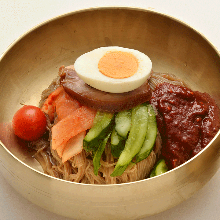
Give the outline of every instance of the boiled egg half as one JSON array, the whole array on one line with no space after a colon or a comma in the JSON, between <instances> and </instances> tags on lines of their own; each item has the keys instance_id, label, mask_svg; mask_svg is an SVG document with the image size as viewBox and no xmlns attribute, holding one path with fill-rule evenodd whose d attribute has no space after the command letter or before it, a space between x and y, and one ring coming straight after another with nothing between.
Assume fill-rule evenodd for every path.
<instances>
[{"instance_id":1,"label":"boiled egg half","mask_svg":"<svg viewBox=\"0 0 220 220\"><path fill-rule=\"evenodd\" d=\"M152 63L149 57L143 53L137 50L131 49L115 46L109 47L101 47L86 53L77 58L74 64L75 71L82 80L89 85L97 89L105 92L116 93L121 93L128 92L135 89L139 87L146 81L150 74L152 69Z\"/></svg>"}]
</instances>

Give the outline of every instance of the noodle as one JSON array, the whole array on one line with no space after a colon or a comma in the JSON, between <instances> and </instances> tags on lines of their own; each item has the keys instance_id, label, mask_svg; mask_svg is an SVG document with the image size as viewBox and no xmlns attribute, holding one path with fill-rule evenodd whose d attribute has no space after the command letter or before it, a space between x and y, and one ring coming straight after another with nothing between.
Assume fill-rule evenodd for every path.
<instances>
[{"instance_id":1,"label":"noodle","mask_svg":"<svg viewBox=\"0 0 220 220\"><path fill-rule=\"evenodd\" d=\"M153 72L152 71L151 76L149 79L149 84L151 89L154 90L156 87L158 85L165 82L176 85L183 86L183 87L187 87L190 88L185 84L187 83L185 83L175 76L176 75L171 74L157 73Z\"/></svg>"},{"instance_id":2,"label":"noodle","mask_svg":"<svg viewBox=\"0 0 220 220\"><path fill-rule=\"evenodd\" d=\"M72 167L75 168L76 168L75 171L76 174L71 174L70 177L70 181L79 182L82 180L85 174L86 169L87 165L86 157L85 155L85 151L82 151L82 152L74 157L73 156L72 163Z\"/></svg>"},{"instance_id":3,"label":"noodle","mask_svg":"<svg viewBox=\"0 0 220 220\"><path fill-rule=\"evenodd\" d=\"M108 145L105 149L106 160L105 162L102 158L101 161L101 166L100 171L105 179L106 184L115 184L116 182L116 177L112 177L109 175L113 172L114 168L114 164L115 166L116 164L114 161L114 159L111 153L111 150L109 146Z\"/></svg>"}]
</instances>

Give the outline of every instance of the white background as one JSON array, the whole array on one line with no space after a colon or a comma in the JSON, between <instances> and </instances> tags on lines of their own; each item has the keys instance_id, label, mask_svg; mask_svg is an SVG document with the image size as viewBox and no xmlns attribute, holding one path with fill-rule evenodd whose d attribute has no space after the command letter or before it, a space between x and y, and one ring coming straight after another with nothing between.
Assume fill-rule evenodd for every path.
<instances>
[{"instance_id":1,"label":"white background","mask_svg":"<svg viewBox=\"0 0 220 220\"><path fill-rule=\"evenodd\" d=\"M205 36L220 50L220 0L214 0L139 0L113 0L109 1L95 0L33 0L0 0L0 55L6 50L9 45L21 35L33 27L46 20L58 15L84 8L100 6L131 6L151 9L157 11L173 16L189 24ZM145 219L150 220L207 220L216 220L220 219L220 169L206 186L189 199L181 204L167 211ZM34 220L45 220L49 219L58 220L68 220L68 219L49 212L36 206L20 196L15 190L8 185L4 178L0 175L0 220L25 220L29 219Z\"/></svg>"}]
</instances>

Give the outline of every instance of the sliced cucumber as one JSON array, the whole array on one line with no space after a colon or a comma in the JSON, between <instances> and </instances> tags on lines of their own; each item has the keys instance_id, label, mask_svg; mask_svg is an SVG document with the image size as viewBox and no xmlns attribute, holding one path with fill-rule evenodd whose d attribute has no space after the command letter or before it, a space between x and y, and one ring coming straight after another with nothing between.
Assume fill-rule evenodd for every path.
<instances>
[{"instance_id":1,"label":"sliced cucumber","mask_svg":"<svg viewBox=\"0 0 220 220\"><path fill-rule=\"evenodd\" d=\"M157 176L162 174L168 171L168 168L166 164L164 159L162 159L158 161L151 173L150 176L151 177Z\"/></svg>"},{"instance_id":2,"label":"sliced cucumber","mask_svg":"<svg viewBox=\"0 0 220 220\"><path fill-rule=\"evenodd\" d=\"M136 156L136 163L141 161L148 157L151 152L152 151L156 140L157 134L157 127L156 116L153 108L150 104L146 107L148 107L148 126L146 135L145 140L141 149L137 155Z\"/></svg>"},{"instance_id":3,"label":"sliced cucumber","mask_svg":"<svg viewBox=\"0 0 220 220\"><path fill-rule=\"evenodd\" d=\"M126 110L121 112L120 112L116 115L115 120L115 124L116 124L115 128L117 132L121 137L126 138L129 131L130 131L131 125L131 112L130 110Z\"/></svg>"},{"instance_id":4,"label":"sliced cucumber","mask_svg":"<svg viewBox=\"0 0 220 220\"><path fill-rule=\"evenodd\" d=\"M118 135L118 134L115 129L116 128L114 128L111 134L111 145L116 146L119 144L122 139L122 137Z\"/></svg>"},{"instance_id":5,"label":"sliced cucumber","mask_svg":"<svg viewBox=\"0 0 220 220\"><path fill-rule=\"evenodd\" d=\"M105 114L105 112L97 111L96 115L93 121L93 126L99 122L100 121L101 121Z\"/></svg>"},{"instance_id":6,"label":"sliced cucumber","mask_svg":"<svg viewBox=\"0 0 220 220\"><path fill-rule=\"evenodd\" d=\"M96 150L99 145L100 141L101 140L102 140L108 135L109 131L111 131L113 127L114 118L114 114L110 113L98 113L97 119L94 124L93 126L86 135L83 142L84 147L87 151L94 150L92 151Z\"/></svg>"},{"instance_id":7,"label":"sliced cucumber","mask_svg":"<svg viewBox=\"0 0 220 220\"><path fill-rule=\"evenodd\" d=\"M93 160L94 172L95 175L98 175L98 171L101 165L100 164L100 160L103 153L105 149L105 147L110 136L110 132L107 136L108 137L105 137L103 141L100 142L102 143L100 143L98 148L94 154Z\"/></svg>"},{"instance_id":8,"label":"sliced cucumber","mask_svg":"<svg viewBox=\"0 0 220 220\"><path fill-rule=\"evenodd\" d=\"M114 128L111 134L111 152L114 157L118 158L120 155L123 149L124 149L125 143L124 139L120 136L118 134L115 129L116 128Z\"/></svg>"},{"instance_id":9,"label":"sliced cucumber","mask_svg":"<svg viewBox=\"0 0 220 220\"><path fill-rule=\"evenodd\" d=\"M142 104L132 109L131 122L131 127L130 132L126 141L124 150L122 152L119 158L115 168L111 176L119 176L123 174L123 173L134 157L140 150L144 142L147 130L148 120L148 109L146 104Z\"/></svg>"}]
</instances>

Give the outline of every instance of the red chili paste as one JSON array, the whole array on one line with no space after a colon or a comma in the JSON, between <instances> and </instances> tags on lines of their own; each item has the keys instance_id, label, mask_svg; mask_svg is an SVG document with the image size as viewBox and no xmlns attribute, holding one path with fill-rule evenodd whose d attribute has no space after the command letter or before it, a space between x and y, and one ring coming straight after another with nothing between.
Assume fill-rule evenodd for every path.
<instances>
[{"instance_id":1,"label":"red chili paste","mask_svg":"<svg viewBox=\"0 0 220 220\"><path fill-rule=\"evenodd\" d=\"M163 83L158 86L152 94L151 104L155 106L158 112L157 119L158 129L161 135L163 144L162 154L166 159L167 164L170 168L174 168L185 162L202 150L212 139L218 131L220 127L219 109L214 100L210 96L209 94L191 90L185 87L174 85L167 83Z\"/></svg>"}]
</instances>

